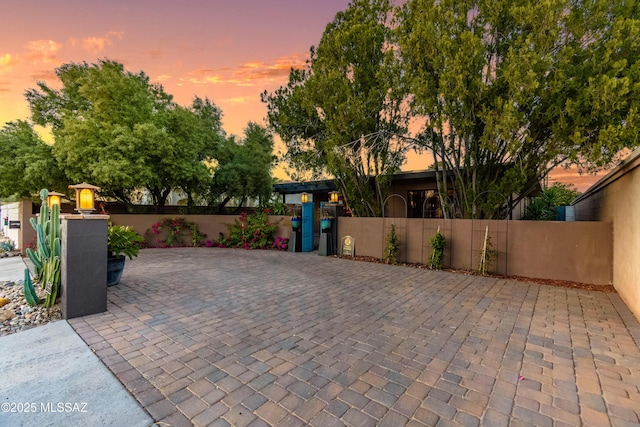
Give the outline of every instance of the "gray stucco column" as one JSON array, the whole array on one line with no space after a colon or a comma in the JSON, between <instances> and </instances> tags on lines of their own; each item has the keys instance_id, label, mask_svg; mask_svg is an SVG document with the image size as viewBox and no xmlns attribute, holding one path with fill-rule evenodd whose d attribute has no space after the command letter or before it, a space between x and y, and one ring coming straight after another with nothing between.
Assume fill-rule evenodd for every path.
<instances>
[{"instance_id":1,"label":"gray stucco column","mask_svg":"<svg viewBox=\"0 0 640 427\"><path fill-rule=\"evenodd\" d=\"M107 310L107 288L106 284L107 274L107 223L108 215L63 215L61 231L62 246L61 259L61 306L63 318L69 319L103 312Z\"/></svg>"}]
</instances>

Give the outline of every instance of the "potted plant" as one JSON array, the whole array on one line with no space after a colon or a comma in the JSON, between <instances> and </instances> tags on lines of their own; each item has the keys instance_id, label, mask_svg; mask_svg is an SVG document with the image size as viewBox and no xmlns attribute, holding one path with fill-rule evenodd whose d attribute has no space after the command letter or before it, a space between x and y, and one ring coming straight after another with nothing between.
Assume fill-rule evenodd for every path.
<instances>
[{"instance_id":1,"label":"potted plant","mask_svg":"<svg viewBox=\"0 0 640 427\"><path fill-rule=\"evenodd\" d=\"M321 209L320 214L320 228L322 232L326 232L331 229L331 220L332 222L333 217L329 212L329 211L325 209Z\"/></svg>"},{"instance_id":2,"label":"potted plant","mask_svg":"<svg viewBox=\"0 0 640 427\"><path fill-rule=\"evenodd\" d=\"M125 261L127 256L131 259L138 256L139 250L141 245L145 240L129 226L115 225L109 225L108 230L108 237L107 241L108 249L107 272L107 286L113 286L119 283L125 265Z\"/></svg>"},{"instance_id":3,"label":"potted plant","mask_svg":"<svg viewBox=\"0 0 640 427\"><path fill-rule=\"evenodd\" d=\"M297 231L301 228L302 220L297 208L298 207L294 207L293 210L291 218L291 223L292 229L293 231Z\"/></svg>"}]
</instances>

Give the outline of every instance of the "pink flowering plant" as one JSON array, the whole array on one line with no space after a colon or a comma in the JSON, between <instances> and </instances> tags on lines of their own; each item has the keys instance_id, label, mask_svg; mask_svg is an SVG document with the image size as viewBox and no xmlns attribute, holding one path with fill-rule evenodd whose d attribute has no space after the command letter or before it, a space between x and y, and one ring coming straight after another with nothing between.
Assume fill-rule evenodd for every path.
<instances>
[{"instance_id":1,"label":"pink flowering plant","mask_svg":"<svg viewBox=\"0 0 640 427\"><path fill-rule=\"evenodd\" d=\"M233 224L226 224L229 231L229 236L221 236L218 242L218 246L223 247L241 247L247 249L263 249L272 247L274 240L274 235L277 225L269 221L268 210L258 212L249 215L245 212L241 213L239 218L235 220Z\"/></svg>"},{"instance_id":2,"label":"pink flowering plant","mask_svg":"<svg viewBox=\"0 0 640 427\"><path fill-rule=\"evenodd\" d=\"M274 241L273 247L278 250L284 251L287 250L288 246L289 239L281 236L277 236Z\"/></svg>"},{"instance_id":3,"label":"pink flowering plant","mask_svg":"<svg viewBox=\"0 0 640 427\"><path fill-rule=\"evenodd\" d=\"M153 224L145 234L148 238L157 235L156 242L157 247L193 246L200 246L204 244L203 241L207 234L202 233L194 222L188 221L184 218L163 218L160 222ZM185 244L183 239L188 231L191 239L190 245Z\"/></svg>"}]
</instances>

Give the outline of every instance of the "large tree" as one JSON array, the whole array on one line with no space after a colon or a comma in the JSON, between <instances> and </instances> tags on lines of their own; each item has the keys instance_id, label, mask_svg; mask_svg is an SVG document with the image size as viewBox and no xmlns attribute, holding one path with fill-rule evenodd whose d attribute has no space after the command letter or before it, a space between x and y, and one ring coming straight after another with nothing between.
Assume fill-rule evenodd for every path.
<instances>
[{"instance_id":1,"label":"large tree","mask_svg":"<svg viewBox=\"0 0 640 427\"><path fill-rule=\"evenodd\" d=\"M425 117L426 125L418 144L431 150L437 167L441 194L453 193L453 197L441 199L454 214L466 217L473 215L474 204L484 216L497 215L514 193L525 194L555 166L567 161L589 169L610 165L621 149L638 145L640 88L640 4L634 1L595 0L587 2L560 0L514 2L509 0L410 0L399 9L397 28L407 90L411 94L413 112Z\"/></svg>"},{"instance_id":2,"label":"large tree","mask_svg":"<svg viewBox=\"0 0 640 427\"><path fill-rule=\"evenodd\" d=\"M220 112L212 103L196 98L190 109L178 106L159 84L152 84L144 72L135 73L125 70L122 64L107 60L103 60L93 65L69 63L55 70L62 83L62 89L56 91L40 81L39 88L26 91L34 122L41 125L51 125L55 141L53 152L70 180L90 182L101 187L106 195L131 205L133 193L142 188L148 189L158 213L162 213L167 198L171 190L182 188L189 194L208 179L209 171L205 162L213 153L219 140Z\"/></svg>"},{"instance_id":3,"label":"large tree","mask_svg":"<svg viewBox=\"0 0 640 427\"><path fill-rule=\"evenodd\" d=\"M218 211L222 211L227 204L234 198L240 207L250 198L256 198L265 203L271 196L273 189L273 184L271 172L274 162L273 149L273 137L267 129L255 123L250 122L244 132L244 139L238 140L233 135L227 138L220 147L216 157L217 165L213 167L213 175L208 196L210 206L215 206Z\"/></svg>"},{"instance_id":4,"label":"large tree","mask_svg":"<svg viewBox=\"0 0 640 427\"><path fill-rule=\"evenodd\" d=\"M38 193L39 189L46 188L63 191L67 186L64 175L60 169L51 152L53 148L43 141L27 121L16 121L5 124L0 131L0 198L14 198L29 197Z\"/></svg>"},{"instance_id":5,"label":"large tree","mask_svg":"<svg viewBox=\"0 0 640 427\"><path fill-rule=\"evenodd\" d=\"M311 56L304 70L291 70L288 84L271 94L264 93L262 99L267 104L269 123L287 147L285 158L294 168L320 173L328 173L334 177L353 213L359 216L379 216L388 188L391 175L398 170L404 159L404 147L397 143L396 136L406 133L408 117L402 107L404 96L401 84L397 58L391 44L392 33L388 24L392 7L388 0L353 0L345 12L339 12L332 22L328 24L317 48L311 47Z\"/></svg>"}]
</instances>

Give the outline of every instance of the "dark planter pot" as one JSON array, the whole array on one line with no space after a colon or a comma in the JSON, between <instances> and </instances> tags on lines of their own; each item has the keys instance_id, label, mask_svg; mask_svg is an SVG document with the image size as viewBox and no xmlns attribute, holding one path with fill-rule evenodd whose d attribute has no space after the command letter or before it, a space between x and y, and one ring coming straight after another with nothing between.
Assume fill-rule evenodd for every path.
<instances>
[{"instance_id":1,"label":"dark planter pot","mask_svg":"<svg viewBox=\"0 0 640 427\"><path fill-rule=\"evenodd\" d=\"M322 232L326 232L330 230L331 228L331 219L321 219L320 222L320 227Z\"/></svg>"},{"instance_id":2,"label":"dark planter pot","mask_svg":"<svg viewBox=\"0 0 640 427\"><path fill-rule=\"evenodd\" d=\"M297 231L301 226L301 218L297 217L293 217L292 219L291 217L291 222L292 230Z\"/></svg>"},{"instance_id":3,"label":"dark planter pot","mask_svg":"<svg viewBox=\"0 0 640 427\"><path fill-rule=\"evenodd\" d=\"M121 278L124 269L126 258L124 255L113 257L109 257L107 260L107 286L113 286L118 284Z\"/></svg>"}]
</instances>

